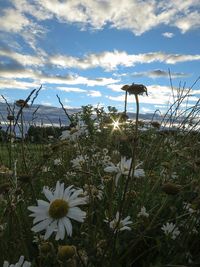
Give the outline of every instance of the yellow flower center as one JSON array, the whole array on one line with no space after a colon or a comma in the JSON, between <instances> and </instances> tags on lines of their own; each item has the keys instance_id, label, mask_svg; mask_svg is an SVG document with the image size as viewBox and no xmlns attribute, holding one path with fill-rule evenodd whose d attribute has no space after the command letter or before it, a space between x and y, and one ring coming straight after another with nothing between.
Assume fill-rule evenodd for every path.
<instances>
[{"instance_id":1,"label":"yellow flower center","mask_svg":"<svg viewBox=\"0 0 200 267\"><path fill-rule=\"evenodd\" d=\"M69 210L69 206L67 202L65 200L61 199L57 199L55 200L50 204L49 211L49 215L54 219L59 219L65 217Z\"/></svg>"}]
</instances>

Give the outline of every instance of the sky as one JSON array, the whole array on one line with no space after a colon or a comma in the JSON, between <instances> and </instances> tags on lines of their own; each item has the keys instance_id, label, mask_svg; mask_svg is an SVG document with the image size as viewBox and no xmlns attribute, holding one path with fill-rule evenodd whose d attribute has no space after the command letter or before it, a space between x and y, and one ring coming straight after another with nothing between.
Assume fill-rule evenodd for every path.
<instances>
[{"instance_id":1,"label":"sky","mask_svg":"<svg viewBox=\"0 0 200 267\"><path fill-rule=\"evenodd\" d=\"M153 112L158 109L163 113L172 101L172 92L169 75L170 74L175 95L179 88L190 88L200 75L200 0L194 0L76 0L0 0L0 102L4 101L2 95L10 102L20 99L25 99L33 89L43 86L34 104L60 107L57 94L66 108L76 108L90 104L94 106L114 106L121 112L124 108L124 92L120 88L126 84L144 84L148 90L148 95L140 96L140 112L145 113ZM200 94L200 82L197 82L194 86L187 104L192 106L198 101ZM128 111L133 112L135 108L134 96L128 96Z\"/></svg>"}]
</instances>

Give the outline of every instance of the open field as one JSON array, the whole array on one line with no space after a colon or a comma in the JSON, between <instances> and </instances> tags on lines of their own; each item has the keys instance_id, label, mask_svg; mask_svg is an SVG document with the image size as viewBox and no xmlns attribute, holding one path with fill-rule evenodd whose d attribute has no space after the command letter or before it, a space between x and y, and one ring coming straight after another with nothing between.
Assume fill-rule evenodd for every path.
<instances>
[{"instance_id":1,"label":"open field","mask_svg":"<svg viewBox=\"0 0 200 267\"><path fill-rule=\"evenodd\" d=\"M156 266L200 266L199 237L200 201L199 173L200 169L200 137L198 131L185 130L183 126L175 130L161 130L161 126L158 122L153 121L147 125L137 119L133 121L127 122L125 117L115 111L108 114L97 112L98 117L91 116L91 108L87 107L79 115L79 120L69 129L64 131L60 137L51 139L43 143L32 143L23 138L17 142L12 138L0 143L0 224L1 228L0 252L0 266L6 259L10 262L17 262L22 254L28 262L26 266L42 266L133 266L137 267Z\"/></svg>"}]
</instances>

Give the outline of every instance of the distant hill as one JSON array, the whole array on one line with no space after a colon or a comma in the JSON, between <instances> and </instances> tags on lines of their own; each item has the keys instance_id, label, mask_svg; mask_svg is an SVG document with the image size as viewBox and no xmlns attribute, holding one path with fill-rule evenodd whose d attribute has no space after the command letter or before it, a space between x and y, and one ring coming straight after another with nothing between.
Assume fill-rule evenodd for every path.
<instances>
[{"instance_id":1,"label":"distant hill","mask_svg":"<svg viewBox=\"0 0 200 267\"><path fill-rule=\"evenodd\" d=\"M24 121L26 125L26 130L28 129L30 125L45 126L65 126L70 124L69 120L62 108L53 107L51 106L37 105L33 105L32 107L26 108L23 109ZM1 126L5 129L8 122L7 120L7 116L9 112L9 110L6 103L4 103L0 102L0 118ZM152 112L145 114L140 114L139 118L142 120L151 120L153 116ZM70 115L78 112L81 111L81 108L77 109L67 109L67 113ZM127 113L130 119L131 119L135 117L135 113ZM155 120L160 121L161 117L157 115L153 117ZM15 116L16 116L20 108L16 107L15 108ZM13 104L9 104L11 109L12 111L14 107L14 105ZM16 131L18 132L17 128Z\"/></svg>"},{"instance_id":2,"label":"distant hill","mask_svg":"<svg viewBox=\"0 0 200 267\"><path fill-rule=\"evenodd\" d=\"M32 124L43 125L47 124L47 125L51 124L55 125L59 125L60 123L63 125L67 125L69 124L69 120L62 108L40 105L33 105L32 107L26 108L23 109L24 119L25 122L28 122ZM3 122L7 121L7 116L9 112L8 108L6 104L7 103L1 103L0 101L0 121ZM78 112L82 109L67 109L67 113L70 115L74 113ZM15 107L15 117L19 109L18 107ZM11 109L13 110L13 104L9 104Z\"/></svg>"}]
</instances>

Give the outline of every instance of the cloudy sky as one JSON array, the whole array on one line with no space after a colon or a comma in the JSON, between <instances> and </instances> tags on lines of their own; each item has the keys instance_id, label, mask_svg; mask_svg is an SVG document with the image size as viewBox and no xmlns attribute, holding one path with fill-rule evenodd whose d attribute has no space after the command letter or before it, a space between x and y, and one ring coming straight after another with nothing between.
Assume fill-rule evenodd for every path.
<instances>
[{"instance_id":1,"label":"cloudy sky","mask_svg":"<svg viewBox=\"0 0 200 267\"><path fill-rule=\"evenodd\" d=\"M95 105L116 106L119 110L123 110L124 100L124 94L121 88L124 84L141 83L147 85L149 96L140 96L141 108L142 113L153 111L157 109L164 110L171 99L171 91L169 75L170 70L174 89L184 86L186 88L190 87L200 74L200 0L194 0L102 0L0 0L0 94L7 98L11 102L17 99L26 98L33 89L42 85L42 89L36 101L37 104L60 106L55 94L59 94L65 107L78 107L89 104ZM199 81L195 86L189 104L193 105L198 99L200 95ZM134 111L133 98L129 97L129 110Z\"/></svg>"}]
</instances>

